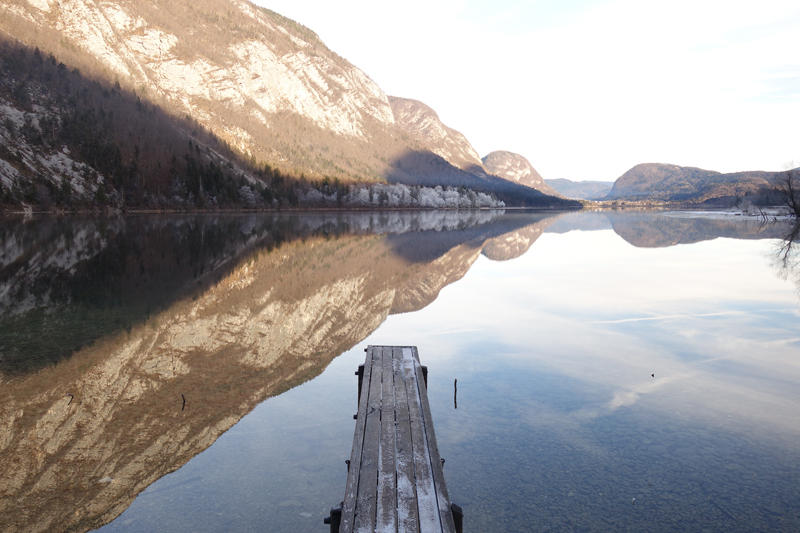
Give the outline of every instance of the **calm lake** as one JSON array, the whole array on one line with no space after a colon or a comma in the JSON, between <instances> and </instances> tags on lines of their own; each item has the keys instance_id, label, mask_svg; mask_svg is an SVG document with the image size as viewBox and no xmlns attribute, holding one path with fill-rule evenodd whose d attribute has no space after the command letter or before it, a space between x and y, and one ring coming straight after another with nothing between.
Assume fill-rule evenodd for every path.
<instances>
[{"instance_id":1,"label":"calm lake","mask_svg":"<svg viewBox=\"0 0 800 533\"><path fill-rule=\"evenodd\" d=\"M357 409L356 371L367 345L415 345L428 372L429 398L450 498L464 509L465 532L590 531L799 531L800 523L800 272L779 256L788 225L722 214L606 211L557 213L485 212L406 212L1 219L0 249L0 531L207 532L327 532L322 520L343 497Z\"/></svg>"}]
</instances>

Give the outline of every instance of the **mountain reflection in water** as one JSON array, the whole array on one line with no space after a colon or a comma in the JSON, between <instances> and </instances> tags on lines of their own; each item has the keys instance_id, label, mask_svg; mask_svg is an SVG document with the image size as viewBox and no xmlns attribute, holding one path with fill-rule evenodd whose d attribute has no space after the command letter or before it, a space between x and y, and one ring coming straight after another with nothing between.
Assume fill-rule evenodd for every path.
<instances>
[{"instance_id":1,"label":"mountain reflection in water","mask_svg":"<svg viewBox=\"0 0 800 533\"><path fill-rule=\"evenodd\" d=\"M0 229L0 510L9 531L86 531L109 522L125 510L140 492L202 451L262 401L318 376L333 359L365 339L391 314L417 311L434 301L442 288L462 278L481 253L494 261L522 256L543 232L611 228L635 246L666 246L724 236L742 238L774 238L777 226L624 213L594 214L509 214L484 212L350 213L295 215L166 216L105 219L75 218L7 219Z\"/></svg>"},{"instance_id":2,"label":"mountain reflection in water","mask_svg":"<svg viewBox=\"0 0 800 533\"><path fill-rule=\"evenodd\" d=\"M335 357L368 336L390 313L413 311L432 301L444 286L462 277L487 242L497 241L498 258L523 253L552 217L502 217L500 212L370 213L294 216L131 217L111 220L71 219L11 220L2 226L2 391L0 395L0 511L11 530L88 530L114 519L145 487L198 454L260 402L315 377Z\"/></svg>"},{"instance_id":3,"label":"mountain reflection in water","mask_svg":"<svg viewBox=\"0 0 800 533\"><path fill-rule=\"evenodd\" d=\"M22 372L55 363L86 345L115 331L126 330L183 297L199 294L209 286L218 282L250 254L256 251L269 252L287 242L310 237L429 231L438 232L461 229L495 220L500 214L494 211L460 213L454 212L425 212L410 216L391 213L295 217L277 216L134 217L111 219L86 219L43 218L34 220L8 219L0 228L0 335L4 340L0 362L0 371Z\"/></svg>"}]
</instances>

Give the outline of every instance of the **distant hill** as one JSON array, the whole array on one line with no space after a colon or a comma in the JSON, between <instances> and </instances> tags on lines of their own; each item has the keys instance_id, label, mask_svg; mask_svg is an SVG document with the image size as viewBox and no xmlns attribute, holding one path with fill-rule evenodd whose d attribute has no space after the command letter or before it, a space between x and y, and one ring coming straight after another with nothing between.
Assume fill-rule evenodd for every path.
<instances>
[{"instance_id":1,"label":"distant hill","mask_svg":"<svg viewBox=\"0 0 800 533\"><path fill-rule=\"evenodd\" d=\"M750 196L767 200L771 197L775 181L780 174L776 172L750 171L723 174L718 172L691 167L682 167L677 165L654 163L636 165L616 180L612 189L604 200L649 200L729 205L739 197Z\"/></svg>"},{"instance_id":2,"label":"distant hill","mask_svg":"<svg viewBox=\"0 0 800 533\"><path fill-rule=\"evenodd\" d=\"M562 197L558 191L549 186L528 160L524 157L518 154L507 151L494 151L482 158L483 165L486 169L490 173L506 180L533 188L545 194Z\"/></svg>"},{"instance_id":3,"label":"distant hill","mask_svg":"<svg viewBox=\"0 0 800 533\"><path fill-rule=\"evenodd\" d=\"M545 182L555 190L567 198L591 200L598 200L604 198L612 189L614 182L596 181L576 181L561 178L557 179L546 179Z\"/></svg>"}]
</instances>

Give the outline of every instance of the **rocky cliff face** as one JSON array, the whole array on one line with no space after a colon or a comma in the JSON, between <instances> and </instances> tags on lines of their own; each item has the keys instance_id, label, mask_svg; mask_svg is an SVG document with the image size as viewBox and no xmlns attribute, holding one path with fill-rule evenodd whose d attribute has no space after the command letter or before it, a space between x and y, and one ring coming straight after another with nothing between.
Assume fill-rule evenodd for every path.
<instances>
[{"instance_id":1,"label":"rocky cliff face","mask_svg":"<svg viewBox=\"0 0 800 533\"><path fill-rule=\"evenodd\" d=\"M511 182L520 184L537 190L545 194L560 197L564 196L547 184L526 158L518 154L506 151L495 151L485 156L482 160L484 166L488 172Z\"/></svg>"},{"instance_id":2,"label":"rocky cliff face","mask_svg":"<svg viewBox=\"0 0 800 533\"><path fill-rule=\"evenodd\" d=\"M8 531L86 531L115 519L151 482L178 468L209 445L260 402L318 375L332 359L362 340L391 313L417 309L432 301L443 287L461 277L479 255L484 245L494 240L519 242L516 232L527 232L523 221L494 221L491 216L467 231L447 232L450 222L412 220L399 216L377 227L374 220L352 220L355 233L293 240L274 248L273 232L260 238L269 240L270 246L252 246L260 225L252 216L236 219L244 255L229 252L208 256L210 271L202 275L203 257L189 266L189 280L194 273L214 282L145 319L84 349L55 365L31 373L0 374L0 512ZM63 245L86 253L64 254L63 273L76 269L91 256L104 260L104 246ZM39 256L25 258L8 238L2 256L13 265L20 260L41 265ZM395 231L422 226L430 231L377 235L357 229L362 226ZM122 263L132 265L131 272L144 271L133 258L146 256L134 250ZM344 222L321 217L313 225L329 230ZM84 244L102 240L88 227ZM3 314L27 312L18 306L9 306ZM223 266L233 255L237 264Z\"/></svg>"},{"instance_id":3,"label":"rocky cliff face","mask_svg":"<svg viewBox=\"0 0 800 533\"><path fill-rule=\"evenodd\" d=\"M85 78L102 82L107 89L117 87L137 101L150 103L185 122L179 125L184 146L198 130L206 130L257 169L265 163L286 173L316 177L329 176L347 180L380 181L394 173L403 178L392 164L412 149L401 139L386 95L366 74L328 49L311 30L268 10L240 0L218 0L162 2L154 0L101 2L93 0L12 0L0 6L0 27L4 34L42 52L70 71L76 68ZM169 167L171 155L167 153L156 162ZM141 134L133 132L134 143L142 150ZM17 107L20 112L36 111Z\"/></svg>"},{"instance_id":4,"label":"rocky cliff face","mask_svg":"<svg viewBox=\"0 0 800 533\"><path fill-rule=\"evenodd\" d=\"M220 137L247 153L267 155L258 136L269 135L271 129L280 128L280 114L292 114L319 128L345 137L367 140L374 121L384 126L393 124L392 111L384 92L361 71L329 50L313 32L281 16L241 0L207 0L203 2L100 2L92 0L40 0L28 2L21 0L6 5L3 9L10 25L17 21L42 34L39 38L30 35L31 44L45 46L48 38L61 37L83 62L128 86L138 90L158 102L164 102L177 112L195 117Z\"/></svg>"},{"instance_id":5,"label":"rocky cliff face","mask_svg":"<svg viewBox=\"0 0 800 533\"><path fill-rule=\"evenodd\" d=\"M486 175L487 173L477 153L463 134L443 124L434 110L423 103L416 100L394 97L388 97L397 124L402 131L426 148L437 154L458 168L477 175Z\"/></svg>"},{"instance_id":6,"label":"rocky cliff face","mask_svg":"<svg viewBox=\"0 0 800 533\"><path fill-rule=\"evenodd\" d=\"M375 181L392 176L402 181L407 173L394 165L415 148L401 138L387 95L363 72L328 49L310 29L244 0L218 0L161 2L154 0L101 2L94 0L13 0L0 6L0 26L6 34L64 63L68 69L77 68L84 75L127 90L178 117L189 117L190 123L183 126L187 138L193 128L191 120L258 165L264 163L297 174Z\"/></svg>"}]
</instances>

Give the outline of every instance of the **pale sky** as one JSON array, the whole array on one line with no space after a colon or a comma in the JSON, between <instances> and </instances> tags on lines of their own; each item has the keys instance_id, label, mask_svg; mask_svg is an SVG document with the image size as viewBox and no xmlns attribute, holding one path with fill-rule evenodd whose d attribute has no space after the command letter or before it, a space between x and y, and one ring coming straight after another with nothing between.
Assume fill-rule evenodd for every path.
<instances>
[{"instance_id":1,"label":"pale sky","mask_svg":"<svg viewBox=\"0 0 800 533\"><path fill-rule=\"evenodd\" d=\"M328 47L364 71L389 95L418 99L435 109L444 123L464 133L481 156L495 150L509 150L527 157L544 178L613 181L637 163L660 162L727 172L746 170L782 170L787 163L800 158L800 3L796 0L733 1L673 0L666 2L634 0L493 0L405 0L402 4L361 0L255 0L261 4L314 30Z\"/></svg>"}]
</instances>

